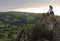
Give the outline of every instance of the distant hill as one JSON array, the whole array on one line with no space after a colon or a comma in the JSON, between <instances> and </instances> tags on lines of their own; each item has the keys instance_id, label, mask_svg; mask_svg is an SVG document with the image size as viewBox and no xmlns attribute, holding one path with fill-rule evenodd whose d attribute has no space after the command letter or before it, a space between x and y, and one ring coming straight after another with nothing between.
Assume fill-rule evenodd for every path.
<instances>
[{"instance_id":1,"label":"distant hill","mask_svg":"<svg viewBox=\"0 0 60 41\"><path fill-rule=\"evenodd\" d=\"M27 41L48 41L46 40L51 41L52 40L53 41L53 39L55 39L58 41L58 38L60 39L60 37L57 36L60 36L58 34L60 34L59 31L60 33L60 16L58 16L48 13L34 13L20 12L14 12L16 11L12 12L14 11L11 11L7 12L0 12L0 41L24 41L22 40ZM55 35L56 32L57 34ZM53 36L54 35L54 38ZM57 38L56 38L56 37L57 37Z\"/></svg>"}]
</instances>

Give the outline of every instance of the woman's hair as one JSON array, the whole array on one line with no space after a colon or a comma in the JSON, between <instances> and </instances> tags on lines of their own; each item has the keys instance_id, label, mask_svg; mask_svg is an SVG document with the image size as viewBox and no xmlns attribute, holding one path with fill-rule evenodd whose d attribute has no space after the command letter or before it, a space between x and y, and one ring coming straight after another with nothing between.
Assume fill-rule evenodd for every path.
<instances>
[{"instance_id":1,"label":"woman's hair","mask_svg":"<svg viewBox=\"0 0 60 41\"><path fill-rule=\"evenodd\" d=\"M53 8L51 5L48 7Z\"/></svg>"}]
</instances>

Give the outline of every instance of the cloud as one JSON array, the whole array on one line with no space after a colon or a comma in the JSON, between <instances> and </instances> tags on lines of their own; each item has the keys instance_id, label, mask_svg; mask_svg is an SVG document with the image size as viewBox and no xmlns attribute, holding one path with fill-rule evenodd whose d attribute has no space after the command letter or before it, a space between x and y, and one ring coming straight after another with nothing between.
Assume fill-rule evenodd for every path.
<instances>
[{"instance_id":1,"label":"cloud","mask_svg":"<svg viewBox=\"0 0 60 41\"><path fill-rule=\"evenodd\" d=\"M59 3L60 5L60 0L56 1L58 0L0 0L0 11L4 11L11 10L19 8L23 8L36 7L45 7L46 5L46 7L51 4L54 6L60 6Z\"/></svg>"}]
</instances>

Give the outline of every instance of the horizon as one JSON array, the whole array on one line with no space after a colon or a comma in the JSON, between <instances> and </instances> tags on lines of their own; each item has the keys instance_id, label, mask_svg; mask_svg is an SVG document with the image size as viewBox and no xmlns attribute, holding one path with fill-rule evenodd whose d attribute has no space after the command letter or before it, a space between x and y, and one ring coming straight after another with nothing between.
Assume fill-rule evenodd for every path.
<instances>
[{"instance_id":1,"label":"horizon","mask_svg":"<svg viewBox=\"0 0 60 41\"><path fill-rule=\"evenodd\" d=\"M2 11L5 12L14 11L19 12L23 12L34 13L47 13L49 9L50 8L27 8L23 9L18 9L14 10ZM60 16L60 8L54 8L53 10L55 15L56 15ZM57 13L57 11L58 11L58 12Z\"/></svg>"}]
</instances>

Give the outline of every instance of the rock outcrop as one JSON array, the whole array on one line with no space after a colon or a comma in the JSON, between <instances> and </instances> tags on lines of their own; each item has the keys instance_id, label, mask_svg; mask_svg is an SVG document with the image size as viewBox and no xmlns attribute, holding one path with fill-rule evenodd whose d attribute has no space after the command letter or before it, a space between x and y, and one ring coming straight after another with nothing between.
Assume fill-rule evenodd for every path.
<instances>
[{"instance_id":1,"label":"rock outcrop","mask_svg":"<svg viewBox=\"0 0 60 41\"><path fill-rule=\"evenodd\" d=\"M55 15L49 13L47 14L42 14L42 19L40 23L38 25L37 22L35 26L31 28L23 29L18 35L16 39L13 40L16 41L60 41L60 33L59 28L60 26L57 25L60 25L60 24L55 17ZM35 27L37 28L34 28ZM32 37L32 35L33 35L33 36ZM31 38L31 39L30 40L30 38Z\"/></svg>"}]
</instances>

